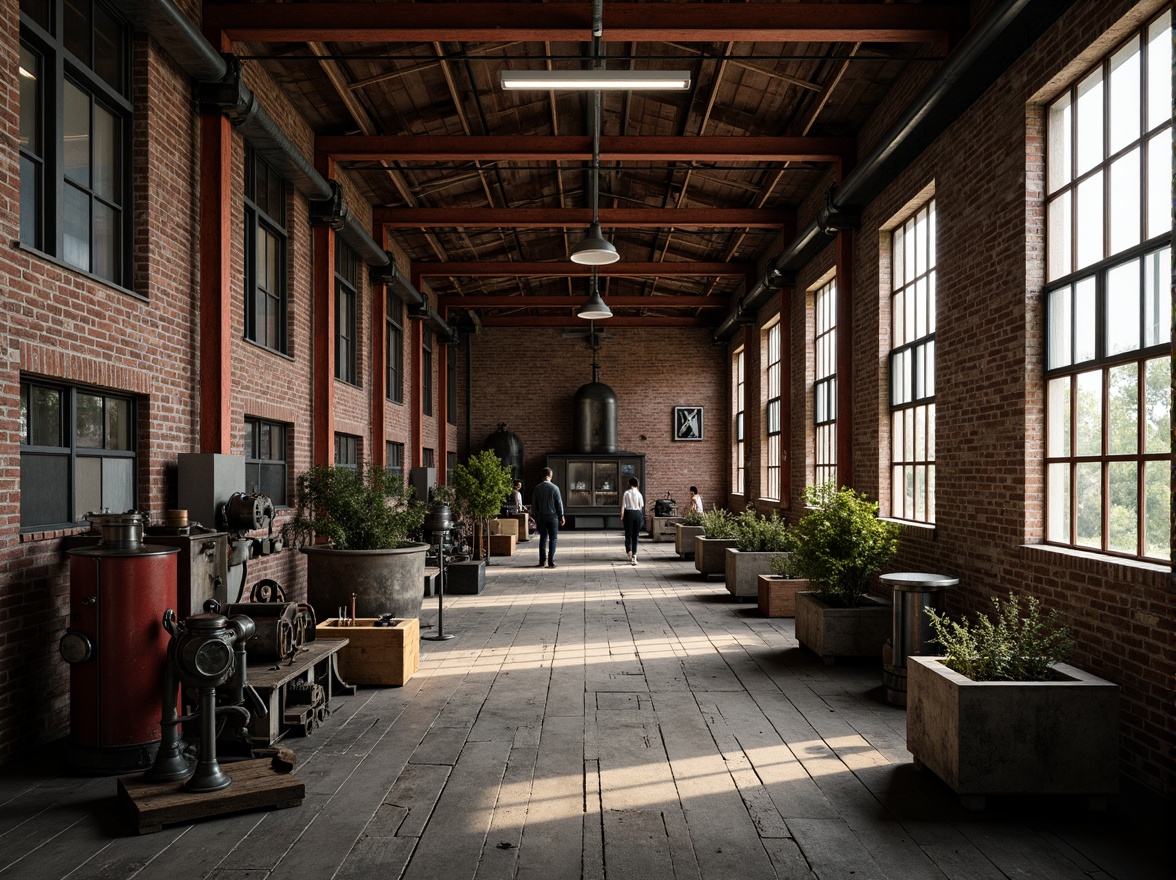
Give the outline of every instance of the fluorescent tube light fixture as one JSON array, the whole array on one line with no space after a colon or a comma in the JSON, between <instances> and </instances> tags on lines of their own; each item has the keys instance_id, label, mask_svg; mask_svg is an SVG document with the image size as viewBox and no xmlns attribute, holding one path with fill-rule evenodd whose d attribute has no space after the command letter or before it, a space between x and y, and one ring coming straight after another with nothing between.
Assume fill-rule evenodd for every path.
<instances>
[{"instance_id":1,"label":"fluorescent tube light fixture","mask_svg":"<svg viewBox=\"0 0 1176 880\"><path fill-rule=\"evenodd\" d=\"M504 70L500 72L500 87L506 90L687 90L691 84L691 75L688 71L610 70L596 69L592 70L564 70L550 71Z\"/></svg>"}]
</instances>

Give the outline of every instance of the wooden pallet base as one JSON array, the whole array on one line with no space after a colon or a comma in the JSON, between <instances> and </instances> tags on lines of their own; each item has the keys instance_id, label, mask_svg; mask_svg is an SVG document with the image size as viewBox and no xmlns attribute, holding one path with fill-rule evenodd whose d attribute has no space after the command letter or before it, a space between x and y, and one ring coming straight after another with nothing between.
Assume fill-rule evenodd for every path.
<instances>
[{"instance_id":1,"label":"wooden pallet base","mask_svg":"<svg viewBox=\"0 0 1176 880\"><path fill-rule=\"evenodd\" d=\"M183 789L184 782L157 783L146 780L143 774L121 777L118 781L118 799L128 812L137 835L158 832L166 825L263 807L286 808L300 805L305 797L305 785L292 774L275 772L269 757L221 765L223 770L232 778L232 784L222 791L206 793L190 793Z\"/></svg>"}]
</instances>

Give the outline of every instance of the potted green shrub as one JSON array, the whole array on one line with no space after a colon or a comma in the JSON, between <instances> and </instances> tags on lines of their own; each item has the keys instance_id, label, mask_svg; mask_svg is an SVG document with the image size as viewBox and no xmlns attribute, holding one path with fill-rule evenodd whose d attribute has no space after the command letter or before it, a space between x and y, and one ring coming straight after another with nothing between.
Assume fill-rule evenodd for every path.
<instances>
[{"instance_id":1,"label":"potted green shrub","mask_svg":"<svg viewBox=\"0 0 1176 880\"><path fill-rule=\"evenodd\" d=\"M882 646L891 633L891 608L889 603L867 595L872 578L895 556L898 546L898 525L878 518L878 504L849 488L836 489L829 484L805 489L806 514L788 531L787 546L796 574L810 581L814 591L798 593L796 609L796 633L798 641L832 664L837 657L880 655Z\"/></svg>"},{"instance_id":2,"label":"potted green shrub","mask_svg":"<svg viewBox=\"0 0 1176 880\"><path fill-rule=\"evenodd\" d=\"M758 575L771 573L771 558L787 549L787 524L774 510L769 517L759 515L753 507L749 507L734 518L735 532L735 546L725 550L725 580L728 591L738 598L758 598Z\"/></svg>"},{"instance_id":3,"label":"potted green shrub","mask_svg":"<svg viewBox=\"0 0 1176 880\"><path fill-rule=\"evenodd\" d=\"M1087 796L1094 808L1105 807L1106 798L1118 790L1118 686L1063 663L1075 644L1056 611L1045 614L1034 596L1023 603L1012 593L1003 601L993 596L993 615L955 621L928 608L935 640L945 651L942 657L912 656L907 658L907 747L919 767L927 767L958 793L965 808L982 809L987 796L1013 794L1079 794Z\"/></svg>"},{"instance_id":4,"label":"potted green shrub","mask_svg":"<svg viewBox=\"0 0 1176 880\"><path fill-rule=\"evenodd\" d=\"M760 612L766 617L795 617L796 597L799 592L809 590L811 585L809 580L796 576L795 566L789 553L772 554L770 561L771 573L757 575L757 605Z\"/></svg>"},{"instance_id":5,"label":"potted green shrub","mask_svg":"<svg viewBox=\"0 0 1176 880\"><path fill-rule=\"evenodd\" d=\"M353 593L357 615L376 618L389 612L397 618L419 617L423 593L426 544L411 540L423 524L426 508L411 501L412 490L380 468L358 469L316 466L297 477L294 513L282 530L284 540L297 546L307 558L307 598L320 619L335 616L340 608L351 609Z\"/></svg>"},{"instance_id":6,"label":"potted green shrub","mask_svg":"<svg viewBox=\"0 0 1176 880\"><path fill-rule=\"evenodd\" d=\"M735 544L735 532L734 517L729 511L713 507L702 515L702 527L705 533L695 537L695 567L705 577L725 577L726 560L724 551Z\"/></svg>"},{"instance_id":7,"label":"potted green shrub","mask_svg":"<svg viewBox=\"0 0 1176 880\"><path fill-rule=\"evenodd\" d=\"M703 522L704 513L690 509L680 521L674 524L675 534L675 550L680 559L694 559L694 538L705 533L702 523Z\"/></svg>"},{"instance_id":8,"label":"potted green shrub","mask_svg":"<svg viewBox=\"0 0 1176 880\"><path fill-rule=\"evenodd\" d=\"M454 494L461 516L472 521L478 534L482 552L477 555L483 559L488 553L488 521L497 517L513 486L513 478L511 470L503 464L493 450L483 450L468 458L465 464L458 464L453 468L452 481Z\"/></svg>"}]
</instances>

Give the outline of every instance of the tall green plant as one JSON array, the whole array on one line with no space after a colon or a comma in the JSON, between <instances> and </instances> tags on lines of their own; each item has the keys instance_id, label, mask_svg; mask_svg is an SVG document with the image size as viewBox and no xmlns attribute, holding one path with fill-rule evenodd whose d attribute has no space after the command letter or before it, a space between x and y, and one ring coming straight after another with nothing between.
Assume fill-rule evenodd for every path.
<instances>
[{"instance_id":1,"label":"tall green plant","mask_svg":"<svg viewBox=\"0 0 1176 880\"><path fill-rule=\"evenodd\" d=\"M1023 613L1017 596L1011 591L1003 603L997 596L992 596L993 616L977 614L971 623L965 618L957 621L926 608L936 643L944 649L944 665L975 681L1043 681L1050 678L1050 667L1055 663L1065 661L1075 645L1069 630L1061 624L1061 614L1054 609L1042 620L1043 610L1035 597L1027 598Z\"/></svg>"},{"instance_id":2,"label":"tall green plant","mask_svg":"<svg viewBox=\"0 0 1176 880\"><path fill-rule=\"evenodd\" d=\"M341 468L319 465L298 476L296 483L295 513L282 530L284 540L298 546L312 544L318 539L326 539L336 549L358 550L391 549L402 545L422 526L426 510L420 505L412 502L412 487L406 487L402 480L392 478L385 469L377 467L362 469Z\"/></svg>"},{"instance_id":3,"label":"tall green plant","mask_svg":"<svg viewBox=\"0 0 1176 880\"><path fill-rule=\"evenodd\" d=\"M707 538L713 538L730 539L735 537L735 531L734 518L729 511L712 506L712 510L704 512L701 516L701 524Z\"/></svg>"},{"instance_id":4,"label":"tall green plant","mask_svg":"<svg viewBox=\"0 0 1176 880\"><path fill-rule=\"evenodd\" d=\"M779 517L774 510L769 518L762 516L749 506L734 518L736 549L742 552L781 552L787 549L787 522Z\"/></svg>"},{"instance_id":5,"label":"tall green plant","mask_svg":"<svg viewBox=\"0 0 1176 880\"><path fill-rule=\"evenodd\" d=\"M492 450L484 450L470 457L465 464L458 464L453 468L452 481L454 493L462 514L480 522L484 522L498 515L513 486L512 471L506 467Z\"/></svg>"},{"instance_id":6,"label":"tall green plant","mask_svg":"<svg viewBox=\"0 0 1176 880\"><path fill-rule=\"evenodd\" d=\"M817 487L807 487L804 497L808 511L787 533L787 544L796 572L800 577L809 579L821 600L836 607L856 607L864 599L871 579L896 554L898 546L898 525L878 518L878 505L848 487L837 491L830 483Z\"/></svg>"}]
</instances>

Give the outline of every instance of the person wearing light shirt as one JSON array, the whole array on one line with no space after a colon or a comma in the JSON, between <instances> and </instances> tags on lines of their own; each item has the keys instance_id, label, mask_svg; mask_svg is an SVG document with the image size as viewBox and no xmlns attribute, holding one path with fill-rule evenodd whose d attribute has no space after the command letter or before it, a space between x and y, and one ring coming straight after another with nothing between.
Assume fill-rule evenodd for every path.
<instances>
[{"instance_id":1,"label":"person wearing light shirt","mask_svg":"<svg viewBox=\"0 0 1176 880\"><path fill-rule=\"evenodd\" d=\"M695 512L702 513L704 512L703 501L696 486L690 486L690 505L689 510Z\"/></svg>"},{"instance_id":2,"label":"person wearing light shirt","mask_svg":"<svg viewBox=\"0 0 1176 880\"><path fill-rule=\"evenodd\" d=\"M637 546L639 533L644 524L644 499L638 488L638 480L634 477L629 480L629 489L623 494L621 510L622 519L625 535L625 546L630 565L637 565Z\"/></svg>"}]
</instances>

